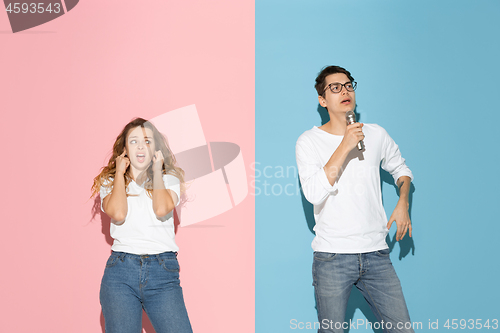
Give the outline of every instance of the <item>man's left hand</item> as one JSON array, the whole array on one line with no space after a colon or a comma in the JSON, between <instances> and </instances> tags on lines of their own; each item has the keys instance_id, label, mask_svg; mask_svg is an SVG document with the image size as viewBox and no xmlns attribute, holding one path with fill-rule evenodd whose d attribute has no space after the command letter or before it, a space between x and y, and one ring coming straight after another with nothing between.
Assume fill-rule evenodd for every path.
<instances>
[{"instance_id":1,"label":"man's left hand","mask_svg":"<svg viewBox=\"0 0 500 333\"><path fill-rule=\"evenodd\" d=\"M396 222L397 227L396 240L399 241L403 239L407 231L409 231L409 236L412 237L412 227L407 207L408 206L403 203L399 201L391 216L387 225L387 228L390 229L393 222Z\"/></svg>"}]
</instances>

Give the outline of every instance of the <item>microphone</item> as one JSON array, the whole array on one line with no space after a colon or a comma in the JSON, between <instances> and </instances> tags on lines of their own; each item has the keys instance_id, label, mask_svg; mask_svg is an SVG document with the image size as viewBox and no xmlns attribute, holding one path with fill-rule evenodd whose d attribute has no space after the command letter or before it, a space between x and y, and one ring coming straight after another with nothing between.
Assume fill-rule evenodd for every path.
<instances>
[{"instance_id":1,"label":"microphone","mask_svg":"<svg viewBox=\"0 0 500 333\"><path fill-rule=\"evenodd\" d=\"M347 125L352 125L350 124L356 123L356 117L354 112L353 111L349 111L346 113L346 117ZM362 140L358 143L357 147L360 151L364 149L364 144Z\"/></svg>"}]
</instances>

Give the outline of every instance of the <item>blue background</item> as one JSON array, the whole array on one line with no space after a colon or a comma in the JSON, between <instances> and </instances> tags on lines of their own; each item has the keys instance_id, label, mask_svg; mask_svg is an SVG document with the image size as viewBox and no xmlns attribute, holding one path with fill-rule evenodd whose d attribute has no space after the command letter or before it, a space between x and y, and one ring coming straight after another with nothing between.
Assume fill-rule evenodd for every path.
<instances>
[{"instance_id":1,"label":"blue background","mask_svg":"<svg viewBox=\"0 0 500 333\"><path fill-rule=\"evenodd\" d=\"M295 142L301 133L322 123L313 81L323 66L334 64L348 68L358 83L357 108L361 122L378 124L384 127L398 144L415 176L411 205L413 237L394 244L395 224L390 231L391 258L401 280L412 321L423 323L423 331L428 331L429 321L438 321L439 331L444 331L446 319L500 320L497 301L499 295L498 240L499 236L498 199L498 124L500 109L498 94L500 69L500 1L372 1L300 1L256 0L256 223L256 332L294 332L289 322L293 319L304 323L317 321L311 275L313 227L310 205L305 202L298 189L295 159ZM353 290L348 309L348 318L374 318L361 295ZM389 177L383 174L383 197L388 218L397 201L397 193ZM350 332L367 332L359 328Z\"/></svg>"}]
</instances>

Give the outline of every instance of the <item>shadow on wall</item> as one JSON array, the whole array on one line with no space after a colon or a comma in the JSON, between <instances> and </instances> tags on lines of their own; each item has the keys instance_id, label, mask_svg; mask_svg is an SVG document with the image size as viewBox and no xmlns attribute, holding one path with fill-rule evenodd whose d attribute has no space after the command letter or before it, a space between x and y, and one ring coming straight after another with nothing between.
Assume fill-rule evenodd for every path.
<instances>
[{"instance_id":1,"label":"shadow on wall","mask_svg":"<svg viewBox=\"0 0 500 333\"><path fill-rule=\"evenodd\" d=\"M101 222L101 231L105 238L106 243L110 245L114 244L113 243L113 239L110 235L110 226L111 220L108 215L104 213L101 209L101 202L100 195L98 195L94 198L94 202L92 207L91 216L92 216L91 221L98 220L102 221Z\"/></svg>"},{"instance_id":2,"label":"shadow on wall","mask_svg":"<svg viewBox=\"0 0 500 333\"><path fill-rule=\"evenodd\" d=\"M359 309L367 320L373 323L377 322L377 319L371 310L368 304L359 290L353 286L347 307L345 320L348 322L352 320L357 309ZM315 234L313 229L315 225L314 212L314 206L308 202L303 193L301 187L301 197L304 214L307 226L311 233ZM407 234L399 243L400 250L399 255L399 261L406 257L411 252L413 256L415 253L415 244L412 237L411 239ZM392 176L386 171L380 168L381 190L383 189L384 183L388 185L393 186L399 197L399 190L396 185ZM318 104L317 110L321 118L321 124L324 125L330 120L327 110ZM412 204L413 198L413 194L415 190L414 184L412 182L409 197L409 214L411 219ZM386 240L391 252L396 244L396 238L395 233L392 240L388 233ZM356 105L355 112L357 121L360 121L361 117L356 111L357 107ZM383 331L373 328L373 332L378 333ZM395 226L394 222L392 228L394 230ZM350 329L344 331L348 333ZM298 179L299 183L300 185L300 179Z\"/></svg>"}]
</instances>

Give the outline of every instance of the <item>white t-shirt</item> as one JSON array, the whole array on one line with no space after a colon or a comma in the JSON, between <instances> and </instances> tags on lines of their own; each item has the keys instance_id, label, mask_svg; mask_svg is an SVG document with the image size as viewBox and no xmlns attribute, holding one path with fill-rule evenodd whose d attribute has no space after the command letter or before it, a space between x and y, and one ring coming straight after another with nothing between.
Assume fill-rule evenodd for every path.
<instances>
[{"instance_id":1,"label":"white t-shirt","mask_svg":"<svg viewBox=\"0 0 500 333\"><path fill-rule=\"evenodd\" d=\"M364 253L388 248L385 239L388 232L387 225L387 219L382 203L380 176L380 166L394 177L395 183L400 176L408 176L413 180L413 176L401 155L397 145L383 128L375 124L363 124L365 150L361 152L356 148L351 151L345 161L339 177L332 187L323 168L342 141L343 136L334 135L315 127L303 133L299 138L296 145L296 157L301 185L306 199L314 205L314 215L316 223L314 228L316 235L312 243L313 251L336 253Z\"/></svg>"},{"instance_id":2,"label":"white t-shirt","mask_svg":"<svg viewBox=\"0 0 500 333\"><path fill-rule=\"evenodd\" d=\"M147 195L147 191L144 188L144 184L140 186L133 179L128 186L128 194L127 198L128 210L125 220L122 224L117 225L112 222L110 228L110 235L115 240L111 248L114 251L124 252L141 255L148 254L156 254L168 251L174 252L178 251L178 247L175 242L174 222L173 211L172 211L160 220L156 216L153 210L152 199ZM163 180L166 188L176 193L178 198L177 206L180 200L180 182L178 178L172 175L163 175ZM100 190L101 204L101 208L104 212L102 205L103 200L112 190L101 186Z\"/></svg>"}]
</instances>

